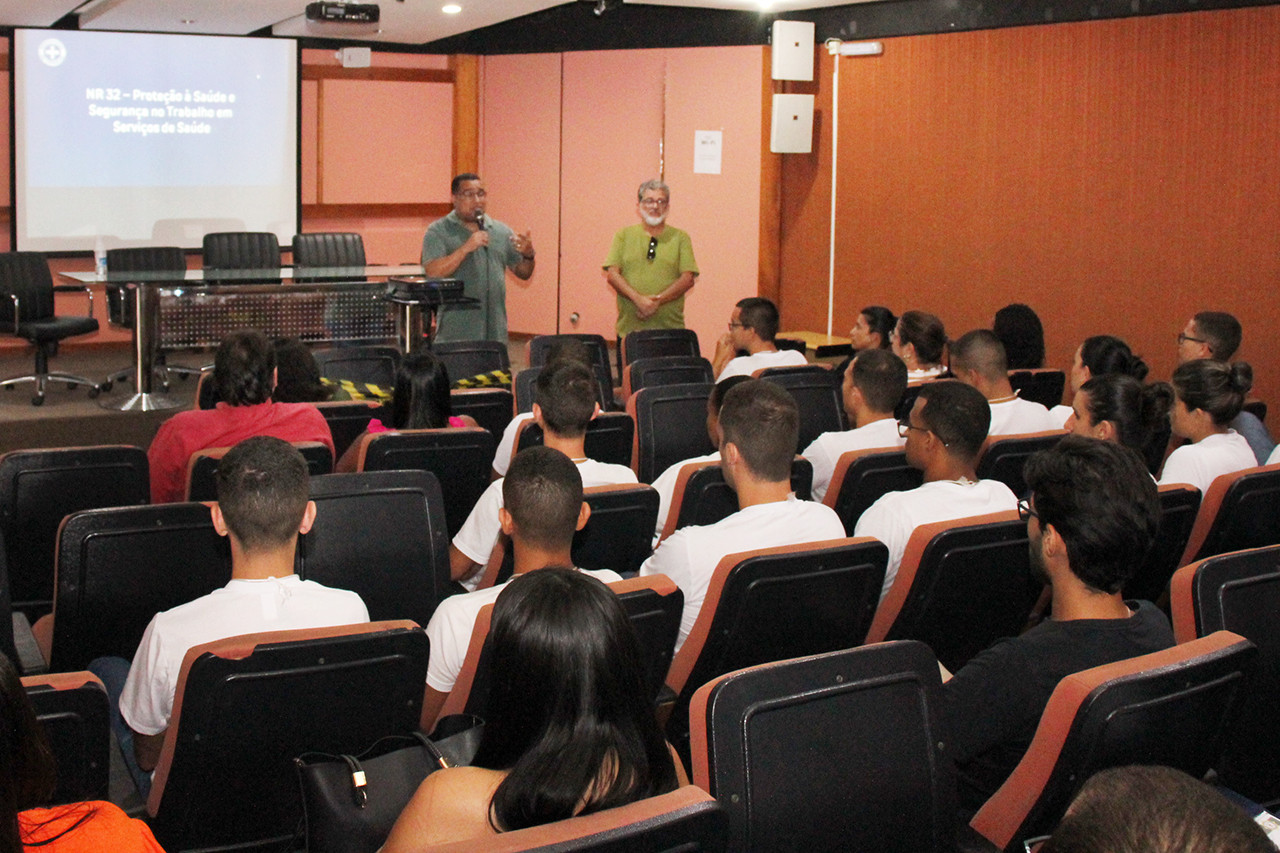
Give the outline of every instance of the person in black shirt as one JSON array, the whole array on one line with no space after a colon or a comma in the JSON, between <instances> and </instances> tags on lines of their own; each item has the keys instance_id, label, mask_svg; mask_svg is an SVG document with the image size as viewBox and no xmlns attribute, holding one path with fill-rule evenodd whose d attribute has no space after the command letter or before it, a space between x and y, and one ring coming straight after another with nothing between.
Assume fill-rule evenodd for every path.
<instances>
[{"instance_id":1,"label":"person in black shirt","mask_svg":"<svg viewBox=\"0 0 1280 853\"><path fill-rule=\"evenodd\" d=\"M1124 601L1120 590L1134 569L1140 565L1158 530L1160 511L1156 486L1137 453L1125 447L1096 439L1068 436L1053 448L1030 457L1024 470L1030 498L1018 507L1027 524L1032 571L1053 588L1051 618L1017 638L1001 640L965 665L943 685L943 708L950 727L962 811L971 815L1001 786L1026 752L1051 694L1063 677L1083 670L1167 648L1175 643L1168 619L1150 602Z\"/></svg>"}]
</instances>

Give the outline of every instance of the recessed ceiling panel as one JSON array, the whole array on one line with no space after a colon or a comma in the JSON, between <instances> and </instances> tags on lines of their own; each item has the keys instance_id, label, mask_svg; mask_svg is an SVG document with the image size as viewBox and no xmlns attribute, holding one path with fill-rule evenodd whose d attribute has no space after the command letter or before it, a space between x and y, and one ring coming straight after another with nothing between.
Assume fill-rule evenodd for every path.
<instances>
[{"instance_id":1,"label":"recessed ceiling panel","mask_svg":"<svg viewBox=\"0 0 1280 853\"><path fill-rule=\"evenodd\" d=\"M80 13L80 28L114 30L243 35L272 25L297 13L307 0L103 0L94 4L86 4Z\"/></svg>"},{"instance_id":2,"label":"recessed ceiling panel","mask_svg":"<svg viewBox=\"0 0 1280 853\"><path fill-rule=\"evenodd\" d=\"M84 0L0 0L0 25L13 26L42 27L51 25L81 4Z\"/></svg>"},{"instance_id":3,"label":"recessed ceiling panel","mask_svg":"<svg viewBox=\"0 0 1280 853\"><path fill-rule=\"evenodd\" d=\"M306 3L300 0L290 9L295 15L273 26L273 34L278 36L336 38L411 44L421 44L446 38L560 5L563 0L403 0L380 0L381 19L378 32L360 33L344 32L345 25L308 22L300 12ZM451 3L462 8L458 13L444 13L441 8Z\"/></svg>"}]
</instances>

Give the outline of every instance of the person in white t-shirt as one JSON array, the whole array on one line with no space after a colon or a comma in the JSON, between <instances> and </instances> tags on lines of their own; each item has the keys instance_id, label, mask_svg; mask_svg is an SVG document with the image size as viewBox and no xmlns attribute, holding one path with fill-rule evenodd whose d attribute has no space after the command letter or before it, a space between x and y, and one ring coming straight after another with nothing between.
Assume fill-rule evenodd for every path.
<instances>
[{"instance_id":1,"label":"person in white t-shirt","mask_svg":"<svg viewBox=\"0 0 1280 853\"><path fill-rule=\"evenodd\" d=\"M317 507L310 501L307 465L295 447L280 439L260 435L240 442L219 463L217 477L218 502L211 507L214 529L230 540L232 579L226 586L200 598L156 615L147 627L119 697L119 711L125 728L121 744L133 773L132 758L141 771L151 771L157 763L173 711L176 688L184 655L193 646L234 636L256 632L336 626L369 622L367 610L358 594L302 580L293 571L298 533L306 533L314 523ZM126 741L132 741L132 754L127 750Z\"/></svg>"},{"instance_id":2,"label":"person in white t-shirt","mask_svg":"<svg viewBox=\"0 0 1280 853\"><path fill-rule=\"evenodd\" d=\"M908 381L913 384L936 378L944 373L946 369L942 362L947 336L943 322L936 316L923 311L911 310L900 316L890 336L890 345L892 352L903 360L908 370Z\"/></svg>"},{"instance_id":3,"label":"person in white t-shirt","mask_svg":"<svg viewBox=\"0 0 1280 853\"><path fill-rule=\"evenodd\" d=\"M523 423L533 420L532 412L518 412L504 429L496 450L493 462L491 479L495 480L505 475L514 453L515 440ZM576 361L591 370L595 370L592 352L581 339L567 336L559 336L553 339L548 349L544 367L559 361Z\"/></svg>"},{"instance_id":4,"label":"person in white t-shirt","mask_svg":"<svg viewBox=\"0 0 1280 853\"><path fill-rule=\"evenodd\" d=\"M669 466L652 484L659 496L659 506L652 546L656 548L667 521L674 499L674 492L681 470L686 466L720 462L720 453L718 449L710 454L686 459ZM721 439L719 423L719 413L728 390L751 378L747 376L734 376L714 385L708 399L706 425L707 433L713 446L719 447Z\"/></svg>"},{"instance_id":5,"label":"person in white t-shirt","mask_svg":"<svg viewBox=\"0 0 1280 853\"><path fill-rule=\"evenodd\" d=\"M737 494L739 511L712 525L685 527L666 538L640 569L640 575L666 574L681 590L685 599L676 649L682 645L698 617L712 575L721 558L729 554L762 548L831 540L844 537L843 523L832 509L816 502L796 500L790 486L791 468L799 430L799 416L793 397L779 386L754 378L729 390L720 414L722 467L727 483Z\"/></svg>"},{"instance_id":6,"label":"person in white t-shirt","mask_svg":"<svg viewBox=\"0 0 1280 853\"><path fill-rule=\"evenodd\" d=\"M758 370L775 367L803 366L808 363L804 353L791 350L779 350L775 342L780 320L777 306L768 299L761 297L749 297L739 301L732 312L727 331L718 342L713 359L713 368L718 382L735 375L750 376ZM745 351L747 355L737 356L738 351Z\"/></svg>"},{"instance_id":7,"label":"person in white t-shirt","mask_svg":"<svg viewBox=\"0 0 1280 853\"><path fill-rule=\"evenodd\" d=\"M1141 381L1145 379L1149 369L1142 358L1134 354L1126 342L1117 337L1109 335L1096 335L1085 339L1075 352L1072 366L1068 374L1069 391L1073 397L1088 380L1106 375L1119 374ZM1058 405L1049 410L1056 425L1071 429L1065 424L1073 411L1073 405Z\"/></svg>"},{"instance_id":8,"label":"person in white t-shirt","mask_svg":"<svg viewBox=\"0 0 1280 853\"><path fill-rule=\"evenodd\" d=\"M577 465L584 486L608 485L638 482L635 473L625 466L600 462L586 458L584 445L587 426L599 411L596 390L596 380L591 370L576 361L560 360L547 364L539 375L535 385L534 421L544 430L544 445L560 451ZM473 590L479 581L480 568L487 562L501 531L499 512L503 501L501 479L489 485L454 538L450 548L451 577Z\"/></svg>"},{"instance_id":9,"label":"person in white t-shirt","mask_svg":"<svg viewBox=\"0 0 1280 853\"><path fill-rule=\"evenodd\" d=\"M1174 400L1170 413L1173 434L1192 442L1175 450L1166 461L1159 481L1161 485L1169 483L1186 483L1196 486L1204 495L1218 476L1257 466L1258 461L1247 440L1230 427L1231 422L1241 411L1245 397L1252 385L1252 368L1247 362L1228 363L1211 359L1197 359L1179 365L1172 377Z\"/></svg>"},{"instance_id":10,"label":"person in white t-shirt","mask_svg":"<svg viewBox=\"0 0 1280 853\"><path fill-rule=\"evenodd\" d=\"M883 348L859 351L844 372L842 387L843 406L854 428L850 430L826 432L817 437L801 454L813 465L812 495L815 501L823 501L840 456L849 451L876 448L901 448L906 442L898 433L894 410L907 388L907 369L901 359Z\"/></svg>"},{"instance_id":11,"label":"person in white t-shirt","mask_svg":"<svg viewBox=\"0 0 1280 853\"><path fill-rule=\"evenodd\" d=\"M906 438L905 452L909 465L923 472L923 485L915 489L886 493L864 512L855 526L854 536L872 536L887 545L889 556L882 598L893 584L911 534L919 525L1017 509L1017 498L1005 484L992 480L977 480L975 464L989 427L990 409L982 395L973 387L951 379L923 384L907 420L902 422L900 431Z\"/></svg>"},{"instance_id":12,"label":"person in white t-shirt","mask_svg":"<svg viewBox=\"0 0 1280 853\"><path fill-rule=\"evenodd\" d=\"M1168 423L1168 414L1173 395L1171 387L1166 383L1160 382L1144 385L1132 376L1116 373L1095 376L1083 383L1073 397L1072 412L1065 427L1074 434L1119 443L1137 452L1144 460L1151 472L1159 471L1168 437L1160 428Z\"/></svg>"},{"instance_id":13,"label":"person in white t-shirt","mask_svg":"<svg viewBox=\"0 0 1280 853\"><path fill-rule=\"evenodd\" d=\"M590 515L590 507L583 499L583 481L579 469L563 452L546 446L527 448L516 455L505 478L498 483L504 500L496 510L502 530L512 539L514 576L550 567L572 567L571 547L574 533L585 525ZM461 670L477 616L484 605L494 603L506 585L501 585L453 596L442 601L427 626L430 650L421 724L424 731L430 731ZM605 582L622 580L614 571L604 570L585 572Z\"/></svg>"},{"instance_id":14,"label":"person in white t-shirt","mask_svg":"<svg viewBox=\"0 0 1280 853\"><path fill-rule=\"evenodd\" d=\"M992 330L978 329L965 333L951 345L951 369L956 378L980 391L990 404L991 420L988 436L1032 433L1062 428L1042 404L1019 398L1012 388L1009 380L1004 345Z\"/></svg>"}]
</instances>

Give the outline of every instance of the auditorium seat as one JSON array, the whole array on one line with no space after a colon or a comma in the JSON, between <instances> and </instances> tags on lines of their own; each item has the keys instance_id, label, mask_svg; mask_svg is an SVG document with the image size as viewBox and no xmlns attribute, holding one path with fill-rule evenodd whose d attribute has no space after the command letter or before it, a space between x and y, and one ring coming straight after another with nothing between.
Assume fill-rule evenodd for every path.
<instances>
[{"instance_id":1,"label":"auditorium seat","mask_svg":"<svg viewBox=\"0 0 1280 853\"><path fill-rule=\"evenodd\" d=\"M799 415L799 435L796 452L800 453L822 433L844 431L849 428L847 414L844 410L841 387L842 377L824 365L803 366L779 368L767 368L757 372L758 377L782 386L791 394L797 404Z\"/></svg>"},{"instance_id":2,"label":"auditorium seat","mask_svg":"<svg viewBox=\"0 0 1280 853\"><path fill-rule=\"evenodd\" d=\"M713 524L737 512L739 508L737 493L728 485L719 462L689 463L680 470L674 488L671 503L661 536L663 540L676 530L688 526ZM791 489L799 500L810 500L813 471L811 462L798 456L793 460L791 476Z\"/></svg>"},{"instance_id":3,"label":"auditorium seat","mask_svg":"<svg viewBox=\"0 0 1280 853\"><path fill-rule=\"evenodd\" d=\"M56 774L56 785L50 805L107 799L109 782L110 712L107 694L100 680L90 672L80 671L22 678L22 684L32 705L37 721L44 730L52 752Z\"/></svg>"},{"instance_id":4,"label":"auditorium seat","mask_svg":"<svg viewBox=\"0 0 1280 853\"><path fill-rule=\"evenodd\" d=\"M230 451L231 447L216 447L199 450L192 454L188 461L185 501L217 501L216 477L219 460ZM334 465L334 459L329 447L321 442L311 441L290 442L302 455L307 464L308 473L313 477L331 473Z\"/></svg>"},{"instance_id":5,"label":"auditorium seat","mask_svg":"<svg viewBox=\"0 0 1280 853\"><path fill-rule=\"evenodd\" d=\"M487 430L496 437L500 437L513 418L514 400L512 392L504 387L452 389L451 393L451 402L454 416L471 416L479 426Z\"/></svg>"},{"instance_id":6,"label":"auditorium seat","mask_svg":"<svg viewBox=\"0 0 1280 853\"><path fill-rule=\"evenodd\" d=\"M585 526L575 533L572 546L573 565L587 569L607 569L622 573L635 573L652 553L652 540L658 511L659 497L653 487L643 484L618 484L584 488L584 500L591 506L591 514Z\"/></svg>"},{"instance_id":7,"label":"auditorium seat","mask_svg":"<svg viewBox=\"0 0 1280 853\"><path fill-rule=\"evenodd\" d=\"M293 758L310 751L357 755L385 735L411 735L418 723L428 656L426 634L413 622L400 621L242 635L198 646L187 652L178 678L173 715L165 735L147 804L150 827L167 851L290 843L303 816Z\"/></svg>"},{"instance_id":8,"label":"auditorium seat","mask_svg":"<svg viewBox=\"0 0 1280 853\"><path fill-rule=\"evenodd\" d=\"M639 359L669 356L701 356L701 350L696 331L689 329L649 329L630 332L619 342L618 349L619 374L628 365Z\"/></svg>"},{"instance_id":9,"label":"auditorium seat","mask_svg":"<svg viewBox=\"0 0 1280 853\"><path fill-rule=\"evenodd\" d=\"M399 350L393 346L372 345L317 349L312 352L323 377L339 382L344 380L357 384L373 385L385 390L388 395L392 392L401 357Z\"/></svg>"},{"instance_id":10,"label":"auditorium seat","mask_svg":"<svg viewBox=\"0 0 1280 853\"><path fill-rule=\"evenodd\" d=\"M695 383L713 383L715 378L710 361L700 356L673 356L651 357L633 360L624 366L622 376L622 394L624 400L642 388L657 385L665 385Z\"/></svg>"},{"instance_id":11,"label":"auditorium seat","mask_svg":"<svg viewBox=\"0 0 1280 853\"><path fill-rule=\"evenodd\" d=\"M1062 437L1068 434L1065 430L1050 430L1045 432L991 436L986 439L976 465L976 474L979 479L992 479L1004 483L1018 497L1025 497L1028 489L1022 471L1027 459L1036 452L1054 447Z\"/></svg>"},{"instance_id":12,"label":"auditorium seat","mask_svg":"<svg viewBox=\"0 0 1280 853\"><path fill-rule=\"evenodd\" d=\"M1244 693L1256 661L1256 649L1250 642L1232 632L1222 631L1166 650L1082 671L1064 678L1052 694L1028 751L1008 779L974 816L970 825L999 849L1012 853L1023 850L1023 840L1050 832L1086 780L1096 771L1131 764L1152 764L1173 767L1199 779L1219 761L1227 728Z\"/></svg>"},{"instance_id":13,"label":"auditorium seat","mask_svg":"<svg viewBox=\"0 0 1280 853\"><path fill-rule=\"evenodd\" d=\"M540 367L546 364L552 347L557 339L572 338L580 340L587 348L591 355L593 368L600 385L602 401L611 404L614 398L613 389L614 385L607 344L601 335L589 334L566 333L558 335L538 335L529 340L529 367Z\"/></svg>"},{"instance_id":14,"label":"auditorium seat","mask_svg":"<svg viewBox=\"0 0 1280 853\"><path fill-rule=\"evenodd\" d=\"M635 433L635 423L631 415L625 412L602 412L589 422L584 438L585 455L591 460L630 467ZM531 419L520 424L513 446L513 455L526 448L544 445L544 435L542 427Z\"/></svg>"},{"instance_id":15,"label":"auditorium seat","mask_svg":"<svg viewBox=\"0 0 1280 853\"><path fill-rule=\"evenodd\" d=\"M718 676L694 692L690 714L693 782L716 797L729 816L729 848L736 851L810 850L876 851L880 853L951 853L956 850L955 776L941 713L941 685L936 660L924 643L900 641L760 665Z\"/></svg>"},{"instance_id":16,"label":"auditorium seat","mask_svg":"<svg viewBox=\"0 0 1280 853\"><path fill-rule=\"evenodd\" d=\"M473 340L469 341L433 342L430 350L445 364L451 383L496 371L510 372L509 352L506 344L499 341Z\"/></svg>"},{"instance_id":17,"label":"auditorium seat","mask_svg":"<svg viewBox=\"0 0 1280 853\"><path fill-rule=\"evenodd\" d=\"M33 619L50 609L54 586L54 560L59 524L71 513L90 508L147 504L150 496L149 467L145 451L137 447L121 445L12 451L0 457L0 530L7 553L12 606Z\"/></svg>"},{"instance_id":18,"label":"auditorium seat","mask_svg":"<svg viewBox=\"0 0 1280 853\"><path fill-rule=\"evenodd\" d=\"M692 629L674 659L666 683L676 698L666 717L667 737L688 764L689 703L696 689L719 675L750 666L855 647L863 643L875 612L888 558L886 546L872 538L842 539L750 551L725 556L713 570L702 605Z\"/></svg>"},{"instance_id":19,"label":"auditorium seat","mask_svg":"<svg viewBox=\"0 0 1280 853\"><path fill-rule=\"evenodd\" d=\"M1042 368L1034 369L1008 370L1008 376L1012 389L1020 398L1041 404L1050 409L1062 404L1066 380L1065 372L1055 369Z\"/></svg>"},{"instance_id":20,"label":"auditorium seat","mask_svg":"<svg viewBox=\"0 0 1280 853\"><path fill-rule=\"evenodd\" d=\"M705 427L708 400L713 387L712 383L698 383L645 388L635 393L626 401L626 409L636 421L636 435L632 466L641 482L651 483L671 465L715 451Z\"/></svg>"},{"instance_id":21,"label":"auditorium seat","mask_svg":"<svg viewBox=\"0 0 1280 853\"><path fill-rule=\"evenodd\" d=\"M316 519L310 531L300 537L298 552L299 574L306 580L356 592L364 602L372 620L410 619L425 627L439 602L451 592L444 499L438 482L432 473L419 470L395 470L333 475L311 479L310 495L316 506Z\"/></svg>"},{"instance_id":22,"label":"auditorium seat","mask_svg":"<svg viewBox=\"0 0 1280 853\"><path fill-rule=\"evenodd\" d=\"M1243 549L1280 544L1280 471L1280 463L1239 471L1217 477L1202 500L1181 561L1182 565L1214 555Z\"/></svg>"},{"instance_id":23,"label":"auditorium seat","mask_svg":"<svg viewBox=\"0 0 1280 853\"><path fill-rule=\"evenodd\" d=\"M1199 489L1185 484L1167 484L1159 487L1158 494L1161 506L1160 527L1156 538L1142 563L1123 588L1124 598L1148 600L1166 609L1169 581L1179 565L1197 516L1201 500Z\"/></svg>"},{"instance_id":24,"label":"auditorium seat","mask_svg":"<svg viewBox=\"0 0 1280 853\"><path fill-rule=\"evenodd\" d=\"M891 491L903 491L919 487L923 481L923 472L908 465L904 451L896 448L880 448L845 452L838 460L823 501L839 515L848 535L852 535L860 516L880 497Z\"/></svg>"},{"instance_id":25,"label":"auditorium seat","mask_svg":"<svg viewBox=\"0 0 1280 853\"><path fill-rule=\"evenodd\" d=\"M335 448L335 459L340 459L353 442L366 430L371 420L376 419L386 422L390 419L385 406L378 402L366 400L356 401L339 400L314 403L328 424Z\"/></svg>"},{"instance_id":26,"label":"auditorium seat","mask_svg":"<svg viewBox=\"0 0 1280 853\"><path fill-rule=\"evenodd\" d=\"M33 382L36 386L31 405L43 405L48 382L65 382L70 388L80 384L89 387L91 397L97 396L101 387L93 381L80 376L49 371L49 360L57 351L58 343L65 339L98 331L100 323L93 316L93 296L90 287L82 285L54 285L46 256L38 252L0 252L0 328L7 334L26 339L35 347L34 373L1 380L0 387L9 390L20 383ZM81 292L88 296L88 309L85 316L59 316L55 314L55 293Z\"/></svg>"},{"instance_id":27,"label":"auditorium seat","mask_svg":"<svg viewBox=\"0 0 1280 853\"><path fill-rule=\"evenodd\" d=\"M866 639L869 643L909 638L927 643L940 662L952 672L1000 638L1019 635L1044 586L1031 575L1026 524L1015 510L927 524L916 528L909 539L895 579L881 602Z\"/></svg>"},{"instance_id":28,"label":"auditorium seat","mask_svg":"<svg viewBox=\"0 0 1280 853\"><path fill-rule=\"evenodd\" d=\"M1176 640L1182 643L1223 630L1239 634L1258 647L1259 659L1256 673L1243 700L1239 717L1233 721L1222 760L1217 768L1220 783L1272 810L1280 803L1280 747L1275 738L1275 714L1280 702L1280 598L1280 545L1216 555L1183 567L1173 576L1170 601Z\"/></svg>"}]
</instances>

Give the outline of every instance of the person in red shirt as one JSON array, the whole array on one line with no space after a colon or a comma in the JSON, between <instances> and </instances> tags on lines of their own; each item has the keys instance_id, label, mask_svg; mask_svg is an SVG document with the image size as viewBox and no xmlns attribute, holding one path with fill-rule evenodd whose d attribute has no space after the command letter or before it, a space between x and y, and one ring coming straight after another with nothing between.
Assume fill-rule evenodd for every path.
<instances>
[{"instance_id":1,"label":"person in red shirt","mask_svg":"<svg viewBox=\"0 0 1280 853\"><path fill-rule=\"evenodd\" d=\"M276 378L276 359L271 341L258 330L242 330L229 335L219 347L215 358L214 379L220 401L212 410L192 410L179 413L162 424L148 450L152 503L183 501L189 460L196 451L214 447L230 447L251 436L268 435L290 442L315 441L324 443L333 454L334 445L328 424L314 405L302 403L278 403L271 400Z\"/></svg>"}]
</instances>

